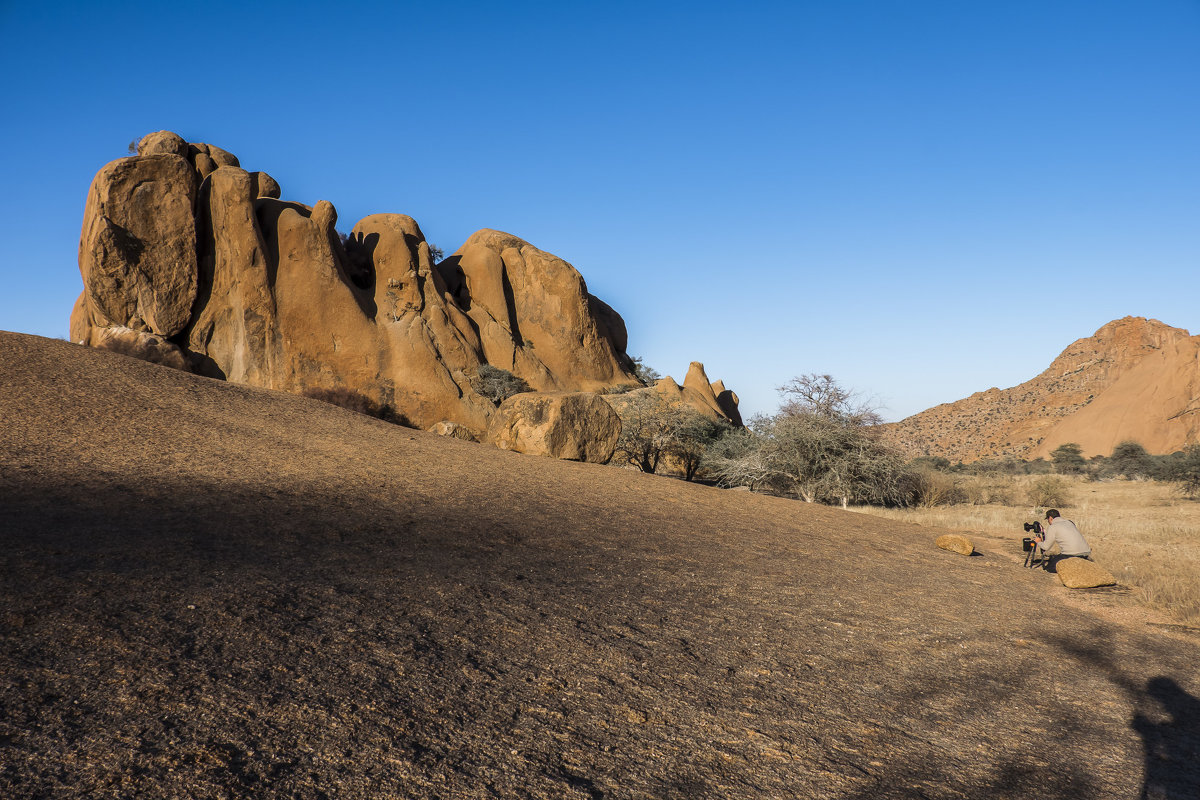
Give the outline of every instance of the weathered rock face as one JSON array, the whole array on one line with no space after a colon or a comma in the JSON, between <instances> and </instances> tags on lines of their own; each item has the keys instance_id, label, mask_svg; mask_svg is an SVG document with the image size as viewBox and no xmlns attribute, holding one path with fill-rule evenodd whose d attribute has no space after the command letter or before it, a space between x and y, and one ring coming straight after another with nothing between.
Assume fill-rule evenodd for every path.
<instances>
[{"instance_id":1,"label":"weathered rock face","mask_svg":"<svg viewBox=\"0 0 1200 800\"><path fill-rule=\"evenodd\" d=\"M1073 342L1042 374L1018 386L1003 390L993 388L951 404L939 405L887 427L891 438L914 455L933 455L966 462L1004 456L1024 458L1045 457L1062 443L1078 442L1085 456L1109 455L1119 441L1136 440L1153 453L1171 453L1195 442L1200 434L1200 338L1152 319L1128 317L1106 324L1091 337Z\"/></svg>"},{"instance_id":2,"label":"weathered rock face","mask_svg":"<svg viewBox=\"0 0 1200 800\"><path fill-rule=\"evenodd\" d=\"M573 388L596 390L628 380L632 365L625 354L626 338L624 323L613 310L589 294L583 278L570 264L509 234L487 229L475 232L457 252L438 265L438 271L459 306L464 309L478 331L484 357L489 364L510 371L541 392ZM574 343L567 349L560 344L566 340Z\"/></svg>"},{"instance_id":3,"label":"weathered rock face","mask_svg":"<svg viewBox=\"0 0 1200 800\"><path fill-rule=\"evenodd\" d=\"M690 365L682 387L670 375L660 379L654 386L626 393L635 396L641 393L654 392L661 396L669 405L689 408L709 419L727 422L739 427L743 424L738 408L738 398L734 393L724 388L723 382L709 383L703 363L692 361ZM614 395L607 398L620 409L624 395Z\"/></svg>"},{"instance_id":4,"label":"weathered rock face","mask_svg":"<svg viewBox=\"0 0 1200 800\"><path fill-rule=\"evenodd\" d=\"M621 421L609 404L593 393L555 393L533 392L514 395L503 402L491 419L486 439L501 449L568 460L605 463L611 459L621 428Z\"/></svg>"},{"instance_id":5,"label":"weathered rock face","mask_svg":"<svg viewBox=\"0 0 1200 800\"><path fill-rule=\"evenodd\" d=\"M114 324L167 336L178 334L189 320L197 289L196 241L194 211L197 183L194 171L185 159L175 154L163 153L119 159L104 167L94 179L87 200L80 246L80 267L85 286L87 316L93 319L102 317Z\"/></svg>"},{"instance_id":6,"label":"weathered rock face","mask_svg":"<svg viewBox=\"0 0 1200 800\"><path fill-rule=\"evenodd\" d=\"M508 370L540 390L596 390L636 382L620 315L589 293L582 277L570 264L509 234L485 229L476 233L450 258L436 266L418 224L403 214L375 214L362 219L345 239L336 231L337 211L325 200L311 206L282 200L279 184L266 173L243 170L236 156L207 143L190 143L170 131L158 131L141 139L137 156L114 161L99 172L89 193L80 246L80 266L85 288L71 316L71 339L92 344L121 339L102 332L115 327L161 337L196 371L214 377L283 390L350 389L395 410L423 429L445 419L479 434L486 430L496 406L473 388L474 375L485 363ZM590 444L581 457L597 458Z\"/></svg>"}]
</instances>

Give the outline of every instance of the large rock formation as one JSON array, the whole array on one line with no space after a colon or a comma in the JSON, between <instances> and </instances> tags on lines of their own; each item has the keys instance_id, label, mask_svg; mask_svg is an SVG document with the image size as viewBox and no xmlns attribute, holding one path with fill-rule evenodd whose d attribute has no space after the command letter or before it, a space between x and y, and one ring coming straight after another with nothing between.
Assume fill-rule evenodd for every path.
<instances>
[{"instance_id":1,"label":"large rock formation","mask_svg":"<svg viewBox=\"0 0 1200 800\"><path fill-rule=\"evenodd\" d=\"M1039 376L1008 390L993 388L956 402L937 406L889 426L891 438L915 455L932 455L965 462L1007 456L1022 458L1045 457L1063 443L1078 442L1085 456L1110 455L1115 445L1124 440L1136 440L1153 453L1171 453L1199 440L1200 424L1200 338L1157 321L1128 316L1105 325L1092 336L1073 343Z\"/></svg>"},{"instance_id":2,"label":"large rock formation","mask_svg":"<svg viewBox=\"0 0 1200 800\"><path fill-rule=\"evenodd\" d=\"M486 362L525 379L537 391L572 389L596 390L629 381L628 360L623 354L628 340L623 320L610 307L588 293L582 276L564 261L506 233L486 229L474 233L458 251L438 265L437 271L461 309L465 310L478 334ZM574 341L576 346L564 347L562 343Z\"/></svg>"},{"instance_id":3,"label":"large rock formation","mask_svg":"<svg viewBox=\"0 0 1200 800\"><path fill-rule=\"evenodd\" d=\"M511 235L491 230L477 231L452 256L435 265L421 229L410 216L377 213L358 222L344 238L336 229L337 211L325 200L312 206L282 200L279 184L266 173L246 171L235 156L211 144L189 143L175 133L160 131L142 138L136 156L119 159L102 168L91 184L79 250L84 289L70 320L72 340L95 345L155 336L165 340L155 353L177 347L193 370L214 377L282 390L350 389L424 427L450 420L482 435L496 406L475 389L477 370L486 363L510 371L538 391L598 391L637 382L626 348L626 329L619 314L589 293L582 277L570 264ZM736 414L736 398L722 386L714 390L701 372L684 383L691 403L728 418ZM126 352L149 352L148 348L128 346Z\"/></svg>"}]
</instances>

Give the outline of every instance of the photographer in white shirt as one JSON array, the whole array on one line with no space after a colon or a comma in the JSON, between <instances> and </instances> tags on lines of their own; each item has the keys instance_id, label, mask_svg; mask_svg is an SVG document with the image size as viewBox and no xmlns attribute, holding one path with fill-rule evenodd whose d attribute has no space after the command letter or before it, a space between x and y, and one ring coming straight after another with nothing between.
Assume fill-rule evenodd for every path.
<instances>
[{"instance_id":1,"label":"photographer in white shirt","mask_svg":"<svg viewBox=\"0 0 1200 800\"><path fill-rule=\"evenodd\" d=\"M1046 569L1053 572L1061 560L1068 558L1079 558L1090 559L1091 551L1090 547L1074 523L1062 517L1058 509L1049 509L1046 514L1046 523L1040 535L1033 539L1045 559L1049 550L1057 544L1060 552L1049 557Z\"/></svg>"}]
</instances>

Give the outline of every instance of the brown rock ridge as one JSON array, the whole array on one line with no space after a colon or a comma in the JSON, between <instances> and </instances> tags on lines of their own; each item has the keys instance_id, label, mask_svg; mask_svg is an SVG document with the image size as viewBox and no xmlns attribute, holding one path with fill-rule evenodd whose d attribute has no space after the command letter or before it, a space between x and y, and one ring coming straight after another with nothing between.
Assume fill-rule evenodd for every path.
<instances>
[{"instance_id":1,"label":"brown rock ridge","mask_svg":"<svg viewBox=\"0 0 1200 800\"><path fill-rule=\"evenodd\" d=\"M724 421L740 427L743 423L738 408L739 399L736 394L725 388L722 381L709 382L704 366L701 362L693 361L690 365L682 387L669 375L658 380L655 385L634 390L626 393L605 395L604 398L620 412L629 400L642 394L655 393L663 398L669 405L688 407L708 419Z\"/></svg>"},{"instance_id":2,"label":"brown rock ridge","mask_svg":"<svg viewBox=\"0 0 1200 800\"><path fill-rule=\"evenodd\" d=\"M123 352L165 354L202 375L287 391L347 388L394 410L422 428L447 420L482 435L496 406L476 391L473 380L480 366L490 364L509 371L540 392L601 391L637 381L626 349L627 335L621 315L589 293L583 278L571 264L509 234L487 229L476 232L452 256L436 266L417 221L402 214L373 214L356 223L347 237L338 234L336 209L325 200L312 206L282 200L279 184L266 173L245 171L235 156L211 144L189 143L173 132L161 131L143 137L136 156L110 162L94 177L85 211L79 258L85 288L71 316L71 340L102 347L120 339ZM689 374L690 401L727 416L736 414L736 397ZM154 348L140 341L156 336Z\"/></svg>"},{"instance_id":3,"label":"brown rock ridge","mask_svg":"<svg viewBox=\"0 0 1200 800\"><path fill-rule=\"evenodd\" d=\"M993 388L953 403L940 405L888 426L890 437L912 454L938 456L966 462L995 457L1043 458L1064 442L1078 442L1085 456L1108 455L1119 441L1136 440L1153 453L1171 453L1197 441L1200 421L1200 338L1158 321L1137 317L1127 317L1105 324L1093 336L1076 341L1066 349L1038 377L1006 390Z\"/></svg>"}]
</instances>

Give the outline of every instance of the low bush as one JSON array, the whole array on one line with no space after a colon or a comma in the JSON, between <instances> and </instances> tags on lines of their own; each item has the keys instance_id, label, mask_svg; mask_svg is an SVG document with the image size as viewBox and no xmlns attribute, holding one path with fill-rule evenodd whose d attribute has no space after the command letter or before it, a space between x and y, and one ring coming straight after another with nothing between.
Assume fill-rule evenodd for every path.
<instances>
[{"instance_id":1,"label":"low bush","mask_svg":"<svg viewBox=\"0 0 1200 800\"><path fill-rule=\"evenodd\" d=\"M646 386L654 386L663 377L658 371L644 363L642 357L633 357L632 360L635 376Z\"/></svg>"},{"instance_id":2,"label":"low bush","mask_svg":"<svg viewBox=\"0 0 1200 800\"><path fill-rule=\"evenodd\" d=\"M1045 475L1039 477L1030 484L1027 495L1027 501L1031 506L1042 507L1062 506L1070 504L1070 482L1057 475Z\"/></svg>"},{"instance_id":3,"label":"low bush","mask_svg":"<svg viewBox=\"0 0 1200 800\"><path fill-rule=\"evenodd\" d=\"M913 489L913 500L916 506L928 508L944 505L951 505L959 503L967 498L954 476L935 469L925 468L918 468L912 473Z\"/></svg>"},{"instance_id":4,"label":"low bush","mask_svg":"<svg viewBox=\"0 0 1200 800\"><path fill-rule=\"evenodd\" d=\"M516 394L533 391L527 382L508 371L488 364L480 365L473 383L476 390L479 394L498 405L508 398Z\"/></svg>"}]
</instances>

